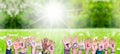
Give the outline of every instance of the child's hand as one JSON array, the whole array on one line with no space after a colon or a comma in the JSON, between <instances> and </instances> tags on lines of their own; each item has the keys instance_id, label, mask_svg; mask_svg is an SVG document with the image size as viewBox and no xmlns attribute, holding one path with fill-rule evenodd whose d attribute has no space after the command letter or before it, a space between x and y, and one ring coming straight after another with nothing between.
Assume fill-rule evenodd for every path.
<instances>
[{"instance_id":1,"label":"child's hand","mask_svg":"<svg viewBox=\"0 0 120 54\"><path fill-rule=\"evenodd\" d=\"M98 49L97 42L98 44L98 40L96 39L94 39L92 43L92 50L95 51Z\"/></svg>"},{"instance_id":2,"label":"child's hand","mask_svg":"<svg viewBox=\"0 0 120 54\"><path fill-rule=\"evenodd\" d=\"M37 50L42 50L43 49L41 41L39 42L37 42L36 47Z\"/></svg>"},{"instance_id":3,"label":"child's hand","mask_svg":"<svg viewBox=\"0 0 120 54\"><path fill-rule=\"evenodd\" d=\"M31 46L31 38L27 38L25 41L25 47L28 48Z\"/></svg>"},{"instance_id":4,"label":"child's hand","mask_svg":"<svg viewBox=\"0 0 120 54\"><path fill-rule=\"evenodd\" d=\"M115 51L115 40L111 39L110 39L110 47L112 51Z\"/></svg>"},{"instance_id":5,"label":"child's hand","mask_svg":"<svg viewBox=\"0 0 120 54\"><path fill-rule=\"evenodd\" d=\"M19 43L19 45L21 49L25 48L25 42L23 38L24 37L20 37L21 39Z\"/></svg>"},{"instance_id":6,"label":"child's hand","mask_svg":"<svg viewBox=\"0 0 120 54\"><path fill-rule=\"evenodd\" d=\"M50 47L49 45L48 50L50 53L54 53L54 43L51 39L49 43L50 43Z\"/></svg>"},{"instance_id":7,"label":"child's hand","mask_svg":"<svg viewBox=\"0 0 120 54\"><path fill-rule=\"evenodd\" d=\"M13 45L14 49L17 50L20 48L19 44L19 40L16 40Z\"/></svg>"},{"instance_id":8,"label":"child's hand","mask_svg":"<svg viewBox=\"0 0 120 54\"><path fill-rule=\"evenodd\" d=\"M88 52L91 48L91 39L86 39L85 42L85 47Z\"/></svg>"},{"instance_id":9,"label":"child's hand","mask_svg":"<svg viewBox=\"0 0 120 54\"><path fill-rule=\"evenodd\" d=\"M45 37L42 41L42 46L44 51L46 51L46 50L50 45L49 40L46 38Z\"/></svg>"},{"instance_id":10,"label":"child's hand","mask_svg":"<svg viewBox=\"0 0 120 54\"><path fill-rule=\"evenodd\" d=\"M92 50L95 51L99 48L98 47L97 44L93 43L92 46Z\"/></svg>"},{"instance_id":11,"label":"child's hand","mask_svg":"<svg viewBox=\"0 0 120 54\"><path fill-rule=\"evenodd\" d=\"M84 41L81 41L79 45L79 49L81 50L85 50L85 45Z\"/></svg>"},{"instance_id":12,"label":"child's hand","mask_svg":"<svg viewBox=\"0 0 120 54\"><path fill-rule=\"evenodd\" d=\"M6 40L7 49L11 50L10 49L12 45L12 41L10 36L9 35L6 39Z\"/></svg>"},{"instance_id":13,"label":"child's hand","mask_svg":"<svg viewBox=\"0 0 120 54\"><path fill-rule=\"evenodd\" d=\"M78 48L78 36L75 36L72 42L72 48L74 49Z\"/></svg>"},{"instance_id":14,"label":"child's hand","mask_svg":"<svg viewBox=\"0 0 120 54\"><path fill-rule=\"evenodd\" d=\"M34 49L36 46L35 38L33 36L31 39L31 45Z\"/></svg>"},{"instance_id":15,"label":"child's hand","mask_svg":"<svg viewBox=\"0 0 120 54\"><path fill-rule=\"evenodd\" d=\"M65 37L64 41L63 39L64 48L68 50L71 48L71 38L67 38Z\"/></svg>"},{"instance_id":16,"label":"child's hand","mask_svg":"<svg viewBox=\"0 0 120 54\"><path fill-rule=\"evenodd\" d=\"M99 42L98 50L99 48L99 51L102 51L104 48L104 42L106 41L102 40Z\"/></svg>"},{"instance_id":17,"label":"child's hand","mask_svg":"<svg viewBox=\"0 0 120 54\"><path fill-rule=\"evenodd\" d=\"M109 39L105 40L104 45L104 47L107 51L108 50L109 44Z\"/></svg>"},{"instance_id":18,"label":"child's hand","mask_svg":"<svg viewBox=\"0 0 120 54\"><path fill-rule=\"evenodd\" d=\"M6 39L6 41L7 47L11 47L12 45L12 41L10 36L9 35Z\"/></svg>"}]
</instances>

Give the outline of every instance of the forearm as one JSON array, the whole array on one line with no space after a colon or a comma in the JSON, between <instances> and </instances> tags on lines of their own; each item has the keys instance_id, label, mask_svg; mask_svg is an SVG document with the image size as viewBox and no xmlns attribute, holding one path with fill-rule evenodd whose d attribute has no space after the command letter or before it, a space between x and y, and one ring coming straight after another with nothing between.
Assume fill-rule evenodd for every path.
<instances>
[{"instance_id":1,"label":"forearm","mask_svg":"<svg viewBox=\"0 0 120 54\"><path fill-rule=\"evenodd\" d=\"M80 50L79 49L78 54L82 54L82 50Z\"/></svg>"},{"instance_id":2,"label":"forearm","mask_svg":"<svg viewBox=\"0 0 120 54\"><path fill-rule=\"evenodd\" d=\"M35 48L32 48L32 54L35 54Z\"/></svg>"},{"instance_id":3,"label":"forearm","mask_svg":"<svg viewBox=\"0 0 120 54\"><path fill-rule=\"evenodd\" d=\"M42 54L46 54L48 53L44 50L43 49Z\"/></svg>"},{"instance_id":4,"label":"forearm","mask_svg":"<svg viewBox=\"0 0 120 54\"><path fill-rule=\"evenodd\" d=\"M68 50L69 49L64 49L64 54L70 54L70 49Z\"/></svg>"},{"instance_id":5,"label":"forearm","mask_svg":"<svg viewBox=\"0 0 120 54\"><path fill-rule=\"evenodd\" d=\"M89 54L89 50L86 50L85 54Z\"/></svg>"},{"instance_id":6,"label":"forearm","mask_svg":"<svg viewBox=\"0 0 120 54\"><path fill-rule=\"evenodd\" d=\"M54 54L54 52L50 52L50 54Z\"/></svg>"},{"instance_id":7,"label":"forearm","mask_svg":"<svg viewBox=\"0 0 120 54\"><path fill-rule=\"evenodd\" d=\"M28 54L25 52L20 52L20 54Z\"/></svg>"},{"instance_id":8,"label":"forearm","mask_svg":"<svg viewBox=\"0 0 120 54\"><path fill-rule=\"evenodd\" d=\"M35 54L42 54L42 52L41 51L37 49L35 52Z\"/></svg>"},{"instance_id":9,"label":"forearm","mask_svg":"<svg viewBox=\"0 0 120 54\"><path fill-rule=\"evenodd\" d=\"M72 49L72 54L77 54L77 49Z\"/></svg>"},{"instance_id":10,"label":"forearm","mask_svg":"<svg viewBox=\"0 0 120 54\"><path fill-rule=\"evenodd\" d=\"M108 50L107 49L103 50L105 51L105 54L108 54Z\"/></svg>"},{"instance_id":11,"label":"forearm","mask_svg":"<svg viewBox=\"0 0 120 54\"><path fill-rule=\"evenodd\" d=\"M96 53L95 49L93 52L92 50L92 54L96 54Z\"/></svg>"},{"instance_id":12,"label":"forearm","mask_svg":"<svg viewBox=\"0 0 120 54\"><path fill-rule=\"evenodd\" d=\"M23 49L21 49L20 54L27 54L27 52Z\"/></svg>"},{"instance_id":13,"label":"forearm","mask_svg":"<svg viewBox=\"0 0 120 54\"><path fill-rule=\"evenodd\" d=\"M16 49L14 49L14 54L18 54L18 50Z\"/></svg>"},{"instance_id":14,"label":"forearm","mask_svg":"<svg viewBox=\"0 0 120 54\"><path fill-rule=\"evenodd\" d=\"M111 50L111 54L115 54L115 50Z\"/></svg>"}]
</instances>

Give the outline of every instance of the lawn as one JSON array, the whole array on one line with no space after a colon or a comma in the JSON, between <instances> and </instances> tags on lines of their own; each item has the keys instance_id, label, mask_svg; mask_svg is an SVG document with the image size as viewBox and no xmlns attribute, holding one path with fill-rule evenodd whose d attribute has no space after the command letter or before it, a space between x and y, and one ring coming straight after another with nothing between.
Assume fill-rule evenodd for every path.
<instances>
[{"instance_id":1,"label":"lawn","mask_svg":"<svg viewBox=\"0 0 120 54\"><path fill-rule=\"evenodd\" d=\"M120 29L1 29L0 32L0 44L1 42L0 47L0 54L5 54L6 48L5 39L4 39L7 35L11 35L13 38L13 40L17 38L17 37L24 36L24 38L28 37L29 36L33 36L37 37L37 41L39 39L45 38L43 37L46 37L54 41L55 41L55 53L53 54L63 54L63 50L64 50L62 42L62 40L64 37L65 36L70 36L74 37L72 36L78 36L79 38L79 42L82 38L83 39L90 37L91 38L98 37L99 40L103 38L110 37L108 38L112 38L116 40L116 54L120 54L120 41L119 43L120 39ZM28 53L28 54L32 54L29 52L31 52L29 48Z\"/></svg>"}]
</instances>

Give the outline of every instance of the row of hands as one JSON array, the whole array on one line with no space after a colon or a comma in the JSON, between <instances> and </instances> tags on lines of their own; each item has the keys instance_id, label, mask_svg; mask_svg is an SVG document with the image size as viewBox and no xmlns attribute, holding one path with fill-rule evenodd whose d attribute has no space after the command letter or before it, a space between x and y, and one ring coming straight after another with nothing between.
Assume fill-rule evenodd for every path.
<instances>
[{"instance_id":1,"label":"row of hands","mask_svg":"<svg viewBox=\"0 0 120 54\"><path fill-rule=\"evenodd\" d=\"M112 51L115 51L115 40L113 39L107 38L109 39L103 39L99 41L97 40L99 39L93 38L95 39L88 38L84 40L81 40L80 44L78 41L78 36L73 37L75 38L67 37L65 37L63 41L64 47L64 49L70 50L72 47L72 51L74 51L71 53L76 54L77 54L77 50L75 49L78 49L82 51L83 50L90 51L91 49L93 53L94 52L93 54L98 50L100 51L104 50L108 50L109 47Z\"/></svg>"},{"instance_id":2,"label":"row of hands","mask_svg":"<svg viewBox=\"0 0 120 54\"><path fill-rule=\"evenodd\" d=\"M44 52L48 52L48 51L52 54L54 53L54 42L53 41L48 39L49 38L45 38L41 40L37 40L37 42L35 37L31 37L24 39L23 38L23 37L18 38L13 42L12 43L12 39L9 35L6 39L7 50L8 48L10 51L12 45L14 49L15 50L19 50L20 48L21 52L27 52L28 48L31 47L33 48L31 49L39 50L40 52L40 50ZM33 53L31 54L36 54L34 53Z\"/></svg>"},{"instance_id":3,"label":"row of hands","mask_svg":"<svg viewBox=\"0 0 120 54\"><path fill-rule=\"evenodd\" d=\"M103 39L100 41L96 40L98 39L93 40L89 38L85 40L82 40L79 44L78 41L78 37L76 36L73 38L69 37L65 37L63 41L64 47L64 48L69 50L70 49L72 48L73 52L73 54L74 54L78 53L76 52L77 50L75 49L80 49L84 50L89 51L92 49L92 51L96 51L97 49L101 50L105 49L108 50L106 49L111 48L112 51L115 51L115 41L112 39L105 39L107 40ZM21 51L26 52L31 45L32 49L36 49L34 48L39 49L45 51L49 51L51 54L54 53L54 42L53 41L46 38L44 38L44 39L39 41L35 41L35 38L33 37L25 39L25 40L21 37L17 39L13 42L12 41L11 37L7 37L6 42L7 45L7 49L10 49L12 45L14 47L14 51L15 50L21 49Z\"/></svg>"}]
</instances>

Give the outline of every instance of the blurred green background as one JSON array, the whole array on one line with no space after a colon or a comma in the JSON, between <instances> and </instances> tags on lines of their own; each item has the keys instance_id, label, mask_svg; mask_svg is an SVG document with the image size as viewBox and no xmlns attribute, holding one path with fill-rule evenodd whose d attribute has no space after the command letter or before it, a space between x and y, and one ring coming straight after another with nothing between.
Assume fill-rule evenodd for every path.
<instances>
[{"instance_id":1,"label":"blurred green background","mask_svg":"<svg viewBox=\"0 0 120 54\"><path fill-rule=\"evenodd\" d=\"M13 28L17 29L24 28L22 29L27 28L120 28L120 0L0 0L0 28L7 29L15 29ZM59 2L64 5L66 9L65 9L64 13L66 13L66 15L62 18L63 20L63 22L60 22L55 24L51 26L50 27L49 22L45 22L44 19L40 19L44 16L41 13L43 10L44 5L48 3L46 2L50 2L51 1L55 1Z\"/></svg>"}]
</instances>

